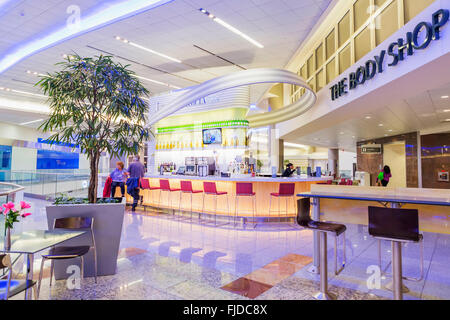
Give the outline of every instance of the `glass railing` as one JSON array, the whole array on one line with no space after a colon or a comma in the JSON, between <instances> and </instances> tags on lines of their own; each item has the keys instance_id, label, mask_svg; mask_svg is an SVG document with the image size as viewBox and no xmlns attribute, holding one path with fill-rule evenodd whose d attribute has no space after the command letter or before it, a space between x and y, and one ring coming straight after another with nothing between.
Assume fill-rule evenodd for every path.
<instances>
[{"instance_id":1,"label":"glass railing","mask_svg":"<svg viewBox=\"0 0 450 320\"><path fill-rule=\"evenodd\" d=\"M36 170L32 171L20 170L0 170L0 182L9 183L13 183L24 187L24 193L44 198L54 198L62 194L67 194L76 197L87 197L90 177L88 170L51 170L51 172L46 170ZM107 173L101 174L99 176L99 195L101 193Z\"/></svg>"}]
</instances>

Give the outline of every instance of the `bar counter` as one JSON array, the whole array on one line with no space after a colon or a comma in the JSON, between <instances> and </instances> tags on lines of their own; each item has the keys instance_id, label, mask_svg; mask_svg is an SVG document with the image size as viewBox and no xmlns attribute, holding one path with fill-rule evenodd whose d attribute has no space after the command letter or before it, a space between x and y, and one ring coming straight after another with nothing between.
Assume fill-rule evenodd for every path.
<instances>
[{"instance_id":1,"label":"bar counter","mask_svg":"<svg viewBox=\"0 0 450 320\"><path fill-rule=\"evenodd\" d=\"M259 177L253 177L246 175L231 177L224 177L210 176L204 177L177 175L149 175L144 177L148 179L152 187L159 187L159 179L168 179L172 188L180 188L180 180L192 181L193 190L203 190L203 181L212 181L216 182L217 190L227 192L227 196L218 196L217 205L217 214L235 216L236 200L236 182L251 182L253 185L253 190L256 194L256 217L286 217L286 205L289 218L297 215L296 205L296 201L295 197L278 199L273 197L272 204L272 210L269 212L271 193L278 193L279 183L295 183L295 194L310 191L311 185L324 182L330 179L329 177L313 178L303 177L281 178ZM159 204L160 190L155 190L151 191L147 190L141 190L144 205L172 209L179 209L180 203L180 192L171 192L170 197L170 201L168 201L168 192L163 192L161 196L161 204ZM238 216L252 216L252 201L251 197L239 197L239 205ZM193 194L193 211L198 212L202 210L203 193ZM214 213L214 196L208 195L205 198L205 212L209 214ZM190 194L182 194L181 209L190 211ZM227 198L229 202L229 210L227 210Z\"/></svg>"}]
</instances>

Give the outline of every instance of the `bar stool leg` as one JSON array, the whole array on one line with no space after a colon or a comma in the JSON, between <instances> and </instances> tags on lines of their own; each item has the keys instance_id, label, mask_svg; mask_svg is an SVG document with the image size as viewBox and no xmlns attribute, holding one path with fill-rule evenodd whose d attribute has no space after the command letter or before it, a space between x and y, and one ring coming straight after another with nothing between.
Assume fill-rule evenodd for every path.
<instances>
[{"instance_id":1,"label":"bar stool leg","mask_svg":"<svg viewBox=\"0 0 450 320\"><path fill-rule=\"evenodd\" d=\"M235 201L235 225L236 227L236 222L238 211L239 198L236 194Z\"/></svg>"},{"instance_id":2,"label":"bar stool leg","mask_svg":"<svg viewBox=\"0 0 450 320\"><path fill-rule=\"evenodd\" d=\"M179 214L181 217L181 205L182 197L182 193L180 190L179 203Z\"/></svg>"},{"instance_id":3,"label":"bar stool leg","mask_svg":"<svg viewBox=\"0 0 450 320\"><path fill-rule=\"evenodd\" d=\"M217 197L219 196L215 195L215 201L214 214L214 218L215 226L217 226Z\"/></svg>"},{"instance_id":4,"label":"bar stool leg","mask_svg":"<svg viewBox=\"0 0 450 320\"><path fill-rule=\"evenodd\" d=\"M254 227L255 229L257 224L256 215L256 196L252 196L253 204L253 217Z\"/></svg>"},{"instance_id":5,"label":"bar stool leg","mask_svg":"<svg viewBox=\"0 0 450 320\"><path fill-rule=\"evenodd\" d=\"M318 300L335 300L336 296L328 292L328 283L327 248L327 232L319 232L320 242L320 291L314 297Z\"/></svg>"},{"instance_id":6,"label":"bar stool leg","mask_svg":"<svg viewBox=\"0 0 450 320\"><path fill-rule=\"evenodd\" d=\"M192 223L193 211L193 193L189 194L191 195L191 200L190 198L191 202L191 210L190 215L191 213L190 220Z\"/></svg>"},{"instance_id":7,"label":"bar stool leg","mask_svg":"<svg viewBox=\"0 0 450 320\"><path fill-rule=\"evenodd\" d=\"M202 207L201 213L199 213L199 223L201 220L201 215L204 214L205 202L205 198L206 194L204 193L203 192Z\"/></svg>"},{"instance_id":8,"label":"bar stool leg","mask_svg":"<svg viewBox=\"0 0 450 320\"><path fill-rule=\"evenodd\" d=\"M288 223L289 224L288 209L288 199L286 196L285 200L286 210L286 220Z\"/></svg>"},{"instance_id":9,"label":"bar stool leg","mask_svg":"<svg viewBox=\"0 0 450 320\"><path fill-rule=\"evenodd\" d=\"M280 197L278 197L278 208L279 222L281 225L281 218L280 203Z\"/></svg>"},{"instance_id":10,"label":"bar stool leg","mask_svg":"<svg viewBox=\"0 0 450 320\"><path fill-rule=\"evenodd\" d=\"M401 242L396 241L392 241L392 264L393 282L394 300L403 300L402 279L403 281L402 270L402 253Z\"/></svg>"}]
</instances>

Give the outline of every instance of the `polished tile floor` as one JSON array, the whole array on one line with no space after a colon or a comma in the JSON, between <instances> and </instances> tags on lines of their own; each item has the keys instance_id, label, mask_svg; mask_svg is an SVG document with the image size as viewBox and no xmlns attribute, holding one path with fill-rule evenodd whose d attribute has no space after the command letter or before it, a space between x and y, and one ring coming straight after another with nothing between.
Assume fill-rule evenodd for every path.
<instances>
[{"instance_id":1,"label":"polished tile floor","mask_svg":"<svg viewBox=\"0 0 450 320\"><path fill-rule=\"evenodd\" d=\"M114 276L100 277L96 285L92 279L86 279L80 289L68 289L65 280L57 281L50 289L48 281L48 270L44 270L45 279L42 286L40 299L257 299L313 299L313 295L318 291L319 277L307 271L312 255L312 232L286 224L260 225L236 229L229 226L217 227L171 219L166 215L149 212L139 212L134 214L127 212L125 216L117 272ZM347 266L338 277L333 274L333 241L329 241L329 266L330 292L337 294L338 299L390 299L393 294L383 287L390 281L389 277L382 277L381 289L369 289L367 283L370 274L366 272L369 266L377 264L377 242L368 235L366 226L348 225L347 238ZM450 258L450 236L426 233L424 237L425 253L424 279L420 282L404 281L410 292L405 295L405 299L450 299L450 274L447 269ZM29 199L33 205L33 214L18 226L17 231L36 229L46 229L45 201ZM419 272L419 246L407 245L403 251L404 273L409 276L417 276ZM384 265L388 263L390 248L388 243L384 243L382 249ZM35 269L37 274L40 264L40 258L36 256Z\"/></svg>"}]
</instances>

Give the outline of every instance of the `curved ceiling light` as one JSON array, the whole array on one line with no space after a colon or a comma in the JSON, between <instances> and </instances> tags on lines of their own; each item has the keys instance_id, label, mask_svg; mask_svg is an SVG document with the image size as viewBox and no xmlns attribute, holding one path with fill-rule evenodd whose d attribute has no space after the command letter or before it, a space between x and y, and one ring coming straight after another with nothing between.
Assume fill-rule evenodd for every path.
<instances>
[{"instance_id":1,"label":"curved ceiling light","mask_svg":"<svg viewBox=\"0 0 450 320\"><path fill-rule=\"evenodd\" d=\"M24 44L13 51L5 55L0 61L0 74L22 60L36 53L70 39L113 23L154 8L168 3L175 0L127 0L109 6L105 9L82 18L78 26L74 27L66 26L53 32Z\"/></svg>"},{"instance_id":2,"label":"curved ceiling light","mask_svg":"<svg viewBox=\"0 0 450 320\"><path fill-rule=\"evenodd\" d=\"M314 106L317 98L314 92L305 81L296 74L287 70L277 69L265 69L253 69L237 72L210 80L198 85L184 90L185 92L177 97L167 105L160 109L155 111L155 114L150 117L148 126L154 125L153 124L202 98L218 92L237 87L265 83L283 83L290 84L302 87L306 89L305 94L296 102L275 111L258 114L247 117L251 127L259 127L277 123L291 119L304 113Z\"/></svg>"}]
</instances>

